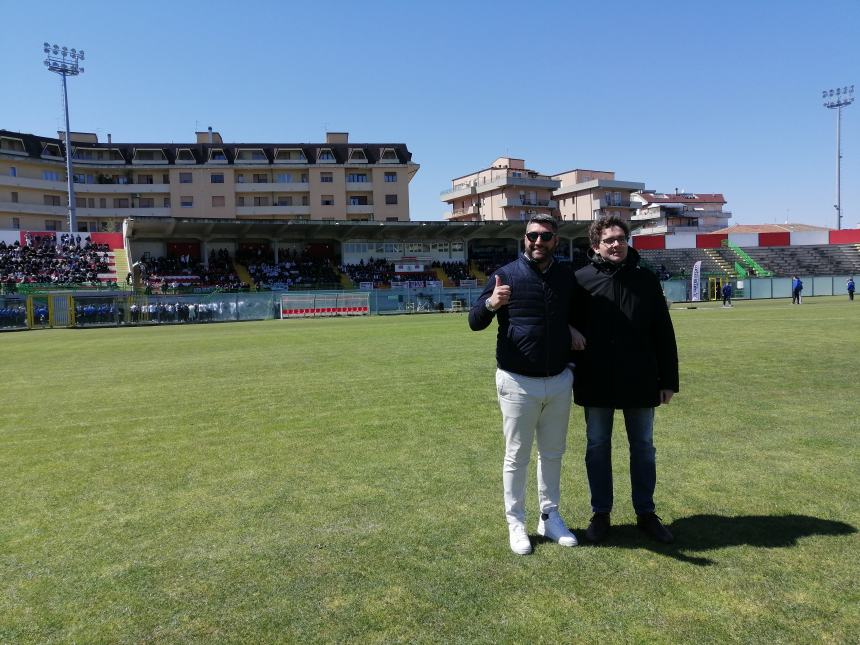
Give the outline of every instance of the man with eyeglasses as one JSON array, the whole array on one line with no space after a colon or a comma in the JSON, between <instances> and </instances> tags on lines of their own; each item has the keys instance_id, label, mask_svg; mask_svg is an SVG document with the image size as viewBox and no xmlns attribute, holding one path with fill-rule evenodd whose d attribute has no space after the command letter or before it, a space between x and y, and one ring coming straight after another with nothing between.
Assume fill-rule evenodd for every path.
<instances>
[{"instance_id":1,"label":"man with eyeglasses","mask_svg":"<svg viewBox=\"0 0 860 645\"><path fill-rule=\"evenodd\" d=\"M574 402L584 407L587 441L585 458L593 515L585 535L591 542L601 542L609 532L613 498L611 439L615 410L622 410L629 444L632 497L638 527L654 540L669 544L675 539L656 514L653 497L656 484L656 466L653 429L655 407L670 401L679 388L678 359L674 330L659 280L652 272L639 266L639 254L628 246L629 228L623 218L608 216L593 222L589 231L589 264L576 271L571 321L584 335L587 342L585 349L574 356L575 367Z\"/></svg>"},{"instance_id":2,"label":"man with eyeglasses","mask_svg":"<svg viewBox=\"0 0 860 645\"><path fill-rule=\"evenodd\" d=\"M527 555L533 550L525 525L525 488L532 444L537 440L538 450L537 476L540 514L537 533L563 546L575 546L577 541L573 533L569 531L559 513L561 462L565 449L571 402L572 373L568 368L570 346L582 347L582 336L568 326L572 287L571 272L553 261L553 253L558 243L556 219L548 215L535 215L527 223L522 256L493 272L487 285L470 310L469 323L473 331L486 329L495 317L498 322L496 349L496 389L502 414L505 445L503 480L505 512L509 530L509 544L514 554Z\"/></svg>"}]
</instances>

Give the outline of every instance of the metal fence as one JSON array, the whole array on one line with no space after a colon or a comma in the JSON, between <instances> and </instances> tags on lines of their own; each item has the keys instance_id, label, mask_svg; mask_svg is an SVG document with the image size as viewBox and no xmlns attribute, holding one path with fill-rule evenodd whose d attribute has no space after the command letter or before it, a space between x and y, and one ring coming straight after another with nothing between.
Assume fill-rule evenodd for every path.
<instances>
[{"instance_id":1,"label":"metal fence","mask_svg":"<svg viewBox=\"0 0 860 645\"><path fill-rule=\"evenodd\" d=\"M749 278L742 280L729 280L733 287L733 300L741 300L787 298L792 297L791 288L792 278L786 277L773 277L769 278ZM800 278L803 283L802 297L847 295L846 285L849 275L822 276L801 275ZM687 280L670 280L662 282L664 293L668 299L674 302L692 302L691 281ZM704 301L708 300L707 279L702 280L703 289L700 299Z\"/></svg>"},{"instance_id":2,"label":"metal fence","mask_svg":"<svg viewBox=\"0 0 860 645\"><path fill-rule=\"evenodd\" d=\"M148 295L117 291L64 292L0 295L0 331L62 327L106 327L144 325L168 325L279 319L282 291L229 293ZM466 312L484 288L480 286L472 288L409 288L377 289L358 292L367 294L371 315ZM732 282L734 289L733 300L791 298L791 278L775 278L755 278ZM804 297L827 296L846 294L847 275L835 276L801 276ZM662 283L664 293L671 302L691 302L690 280L670 280ZM350 293L339 291L302 291L321 296ZM703 291L702 300L708 300L708 292Z\"/></svg>"}]
</instances>

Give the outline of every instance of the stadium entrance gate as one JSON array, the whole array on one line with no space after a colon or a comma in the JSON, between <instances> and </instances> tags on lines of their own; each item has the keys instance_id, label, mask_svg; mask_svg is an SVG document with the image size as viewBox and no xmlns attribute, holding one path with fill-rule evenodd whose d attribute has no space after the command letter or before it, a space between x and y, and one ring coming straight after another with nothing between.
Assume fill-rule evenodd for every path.
<instances>
[{"instance_id":1,"label":"stadium entrance gate","mask_svg":"<svg viewBox=\"0 0 860 645\"><path fill-rule=\"evenodd\" d=\"M327 294L311 293L294 293L282 293L281 300L281 318L348 316L355 316L370 315L369 293L344 293L340 292Z\"/></svg>"}]
</instances>

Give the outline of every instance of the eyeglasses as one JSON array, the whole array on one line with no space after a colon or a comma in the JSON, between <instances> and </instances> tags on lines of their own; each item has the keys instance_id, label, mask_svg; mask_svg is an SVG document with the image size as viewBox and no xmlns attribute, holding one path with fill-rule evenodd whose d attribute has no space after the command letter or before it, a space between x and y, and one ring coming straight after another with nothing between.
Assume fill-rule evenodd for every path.
<instances>
[{"instance_id":1,"label":"eyeglasses","mask_svg":"<svg viewBox=\"0 0 860 645\"><path fill-rule=\"evenodd\" d=\"M611 246L616 243L623 245L627 245L627 238L623 236L619 236L612 238L607 238L600 241L600 243L606 246Z\"/></svg>"},{"instance_id":2,"label":"eyeglasses","mask_svg":"<svg viewBox=\"0 0 860 645\"><path fill-rule=\"evenodd\" d=\"M539 232L535 231L531 231L526 233L527 239L532 242L536 242L539 237L543 242L549 242L555 237L555 233L548 231Z\"/></svg>"}]
</instances>

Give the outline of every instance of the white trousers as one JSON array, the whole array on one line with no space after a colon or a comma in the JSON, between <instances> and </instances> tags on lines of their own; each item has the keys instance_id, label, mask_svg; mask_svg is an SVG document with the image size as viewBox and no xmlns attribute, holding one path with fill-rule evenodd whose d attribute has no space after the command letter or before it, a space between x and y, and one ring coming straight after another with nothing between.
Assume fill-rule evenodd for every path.
<instances>
[{"instance_id":1,"label":"white trousers","mask_svg":"<svg viewBox=\"0 0 860 645\"><path fill-rule=\"evenodd\" d=\"M571 404L573 374L567 369L553 377L527 377L497 369L496 382L499 403L502 414L505 443L505 454L503 466L503 481L505 512L508 523L525 523L525 495L528 467L532 445L537 437L538 453L537 478L540 513L549 513L559 507L561 463L565 449Z\"/></svg>"}]
</instances>

